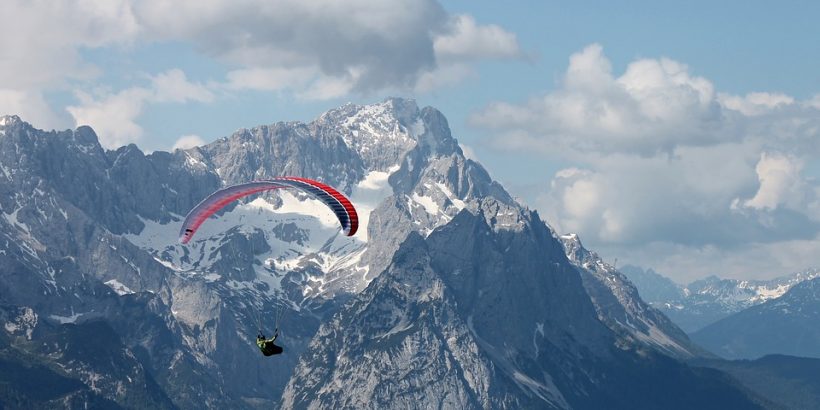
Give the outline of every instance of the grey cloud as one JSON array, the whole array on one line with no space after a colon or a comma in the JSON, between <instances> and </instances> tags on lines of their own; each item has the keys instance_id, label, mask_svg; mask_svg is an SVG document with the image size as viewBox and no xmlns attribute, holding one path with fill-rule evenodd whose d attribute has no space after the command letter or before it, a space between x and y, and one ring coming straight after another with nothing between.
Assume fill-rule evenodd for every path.
<instances>
[{"instance_id":1,"label":"grey cloud","mask_svg":"<svg viewBox=\"0 0 820 410\"><path fill-rule=\"evenodd\" d=\"M193 43L204 52L229 63L247 67L286 67L290 68L318 66L325 75L352 79L355 90L366 91L388 87L411 87L422 72L433 69L436 65L433 43L433 37L444 30L448 16L439 3L433 0L392 2L362 1L347 2L327 1L316 2L280 1L270 3L244 2L238 5L232 1L212 2L210 7L201 7L200 2L177 2L170 4L159 2L147 2L135 3L137 14L154 35L164 39L183 39ZM187 19L170 21L170 16L186 14Z\"/></svg>"},{"instance_id":2,"label":"grey cloud","mask_svg":"<svg viewBox=\"0 0 820 410\"><path fill-rule=\"evenodd\" d=\"M77 3L14 0L3 10L14 17L0 27L0 61L9 64L0 64L0 103L8 99L7 110L14 108L22 98L43 100L44 93L56 87L73 88L78 94L89 93L87 81L98 77L101 70L84 60L80 48L139 47L147 43L175 42L187 44L224 65L230 71L224 82L211 81L211 89L240 90L290 91L298 98L318 99L337 98L351 93L368 94L378 91L429 91L433 88L450 85L473 73L470 63L484 59L516 59L520 53L516 36L496 25L476 23L470 15L449 15L437 0L402 0L387 2L376 0L313 0L216 0L204 2L196 0L93 0ZM443 50L436 51L436 41L444 45ZM279 77L272 79L260 78L260 74Z\"/></svg>"},{"instance_id":3,"label":"grey cloud","mask_svg":"<svg viewBox=\"0 0 820 410\"><path fill-rule=\"evenodd\" d=\"M438 58L444 60L460 60L464 61L484 59L488 58L505 59L526 58L518 44L516 35L506 31L502 28L494 24L484 26L478 25L470 15L459 15L450 19L448 23L448 30L434 40L434 48Z\"/></svg>"},{"instance_id":4,"label":"grey cloud","mask_svg":"<svg viewBox=\"0 0 820 410\"><path fill-rule=\"evenodd\" d=\"M751 93L745 96L734 96L717 93L709 80L691 74L687 65L664 58L633 60L622 75L615 76L601 46L595 43L572 56L563 80L557 89L532 98L523 104L493 103L471 116L470 123L477 127L493 130L495 136L488 142L504 150L537 151L555 156L581 158L593 154L628 153L649 156L672 153L678 146L708 146L740 142L753 142L774 151L820 154L820 110L813 101L799 102L788 96L774 93Z\"/></svg>"}]
</instances>

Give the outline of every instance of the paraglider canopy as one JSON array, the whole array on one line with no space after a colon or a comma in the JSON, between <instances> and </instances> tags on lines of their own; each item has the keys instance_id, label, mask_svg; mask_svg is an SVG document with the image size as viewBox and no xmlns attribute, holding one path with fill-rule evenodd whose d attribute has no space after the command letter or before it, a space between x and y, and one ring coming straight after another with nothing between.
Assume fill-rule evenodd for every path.
<instances>
[{"instance_id":1,"label":"paraglider canopy","mask_svg":"<svg viewBox=\"0 0 820 410\"><path fill-rule=\"evenodd\" d=\"M256 181L230 186L217 191L207 197L189 212L180 230L179 242L186 245L192 238L201 224L216 212L237 199L260 192L283 188L291 188L300 190L314 197L322 202L332 210L338 219L346 236L353 236L358 228L358 217L355 209L349 199L331 187L315 180L288 176Z\"/></svg>"}]
</instances>

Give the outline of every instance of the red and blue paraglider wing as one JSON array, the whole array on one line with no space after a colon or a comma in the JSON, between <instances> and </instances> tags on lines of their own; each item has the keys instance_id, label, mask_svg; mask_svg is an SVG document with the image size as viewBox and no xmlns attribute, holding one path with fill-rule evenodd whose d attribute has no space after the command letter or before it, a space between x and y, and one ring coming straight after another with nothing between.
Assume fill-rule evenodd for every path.
<instances>
[{"instance_id":1,"label":"red and blue paraglider wing","mask_svg":"<svg viewBox=\"0 0 820 410\"><path fill-rule=\"evenodd\" d=\"M231 186L217 191L207 197L189 212L180 230L179 243L187 244L205 220L230 203L242 197L265 191L284 188L291 188L300 190L321 201L331 209L338 219L346 236L353 236L358 228L358 217L355 209L349 199L331 187L315 180L296 177L278 177L269 180L255 181Z\"/></svg>"}]
</instances>

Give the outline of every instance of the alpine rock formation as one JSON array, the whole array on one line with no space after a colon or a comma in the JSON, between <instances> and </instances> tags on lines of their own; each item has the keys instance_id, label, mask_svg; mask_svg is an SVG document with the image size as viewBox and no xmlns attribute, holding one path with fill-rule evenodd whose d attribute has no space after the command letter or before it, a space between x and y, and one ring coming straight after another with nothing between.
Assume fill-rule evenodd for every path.
<instances>
[{"instance_id":1,"label":"alpine rock formation","mask_svg":"<svg viewBox=\"0 0 820 410\"><path fill-rule=\"evenodd\" d=\"M394 191L387 179L392 175L398 186L422 178L444 182L445 176L459 181L460 194L501 189L472 183L483 169L465 161L441 114L432 108L419 109L413 101L392 99L370 106L347 105L326 113L312 123L282 123L242 130L206 146L184 151L143 153L133 144L111 152L103 150L89 127L60 132L38 130L15 116L3 117L0 123L3 180L2 219L2 304L8 307L8 323L19 321L18 311L33 312L33 329L104 321L116 329L127 351L152 373L177 405L236 403L254 406L277 400L301 349L316 330L323 313L365 287L387 264L411 225L429 230L447 221L463 205L443 183L422 186L393 206L382 201ZM188 247L175 242L182 215L206 195L224 185L277 175L297 175L320 179L345 191L352 197L363 219L360 234L353 238L341 237L330 215L311 199L288 191L260 197L236 205L208 223ZM271 330L277 312L283 312L281 327L288 354L275 361L261 361L252 340L259 326ZM17 355L37 340L38 331L19 333L17 325L8 325L9 352ZM380 207L380 224L367 229L368 214ZM124 404L120 391L104 391L103 396ZM69 372L64 376L84 380L82 374Z\"/></svg>"},{"instance_id":2,"label":"alpine rock formation","mask_svg":"<svg viewBox=\"0 0 820 410\"><path fill-rule=\"evenodd\" d=\"M134 145L104 151L91 128L45 132L13 116L0 117L0 313L0 374L23 375L0 390L0 400L26 407L87 405L174 408L338 407L374 407L595 408L606 402L610 408L755 407L760 403L717 372L691 368L670 357L696 353L628 292L607 291L625 309L612 320L642 318L637 328L618 328L601 313L602 301L577 265L568 260L562 242L535 213L517 204L476 162L465 158L440 111L400 98L371 105L344 104L309 123L285 122L245 129L198 148L145 154ZM295 175L322 181L348 194L360 213L360 232L352 238L341 234L331 212L310 197L291 191L272 192L236 202L203 225L189 245L176 242L183 215L208 194L227 185L282 175ZM273 359L262 358L252 340L260 327L269 331L278 324L285 353ZM47 397L36 397L25 380L45 377L61 387ZM675 344L653 343L661 333Z\"/></svg>"},{"instance_id":3,"label":"alpine rock formation","mask_svg":"<svg viewBox=\"0 0 820 410\"><path fill-rule=\"evenodd\" d=\"M283 408L741 408L753 408L757 405L719 374L692 369L656 351L622 337L600 321L575 266L568 261L561 244L536 213L506 202L504 198L485 197L472 200L448 223L428 233L412 232L400 247L387 269L338 313L320 327L289 382L282 401Z\"/></svg>"}]
</instances>

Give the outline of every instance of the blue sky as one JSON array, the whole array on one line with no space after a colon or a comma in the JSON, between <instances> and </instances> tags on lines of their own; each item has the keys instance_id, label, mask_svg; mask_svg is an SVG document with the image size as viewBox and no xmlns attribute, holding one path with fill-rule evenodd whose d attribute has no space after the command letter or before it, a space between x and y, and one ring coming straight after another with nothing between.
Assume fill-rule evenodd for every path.
<instances>
[{"instance_id":1,"label":"blue sky","mask_svg":"<svg viewBox=\"0 0 820 410\"><path fill-rule=\"evenodd\" d=\"M604 257L652 267L683 282L709 274L737 277L768 277L820 265L820 160L820 53L817 2L696 1L676 4L642 1L624 3L524 1L503 5L487 1L251 1L175 2L119 0L72 2L12 1L4 7L11 19L0 29L0 113L18 114L39 128L68 128L89 123L109 148L132 142L148 151L211 141L239 128L290 120L307 121L344 102L371 103L392 95L416 98L420 105L433 105L446 115L456 137L517 197L540 212L557 231L575 231Z\"/></svg>"}]
</instances>

